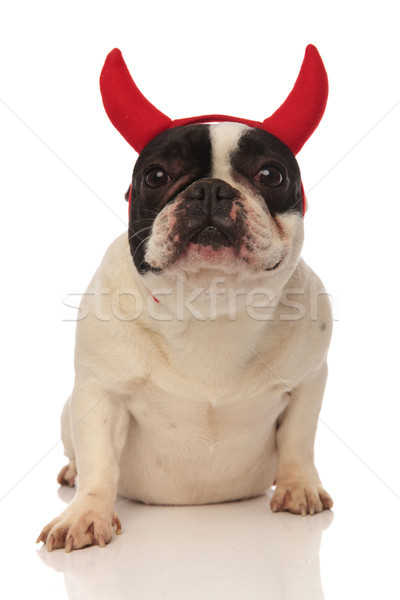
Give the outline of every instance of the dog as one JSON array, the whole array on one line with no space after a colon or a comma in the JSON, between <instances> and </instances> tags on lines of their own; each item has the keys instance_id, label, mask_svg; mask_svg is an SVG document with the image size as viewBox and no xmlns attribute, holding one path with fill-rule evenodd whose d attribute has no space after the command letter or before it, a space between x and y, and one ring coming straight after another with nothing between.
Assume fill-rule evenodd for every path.
<instances>
[{"instance_id":1,"label":"dog","mask_svg":"<svg viewBox=\"0 0 400 600\"><path fill-rule=\"evenodd\" d=\"M332 507L332 499L323 488L313 458L314 439L327 375L327 355L332 329L331 303L319 278L300 257L303 240L304 195L298 163L289 145L263 128L227 117L214 122L179 123L138 142L140 149L129 190L129 228L108 249L83 298L77 325L74 387L61 416L62 439L69 462L58 475L58 483L78 487L74 499L64 512L43 529L37 541L44 541L49 551L60 547L68 551L92 545L105 546L122 527L113 506L118 493L139 502L162 505L192 505L241 500L264 494L272 485L276 486L270 503L272 510L311 515Z\"/></svg>"}]
</instances>

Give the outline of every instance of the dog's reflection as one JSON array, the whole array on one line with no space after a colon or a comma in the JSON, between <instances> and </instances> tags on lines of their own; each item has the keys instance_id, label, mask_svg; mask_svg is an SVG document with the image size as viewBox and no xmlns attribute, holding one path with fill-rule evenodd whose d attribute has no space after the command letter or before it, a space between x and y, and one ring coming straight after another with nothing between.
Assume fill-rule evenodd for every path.
<instances>
[{"instance_id":1,"label":"dog's reflection","mask_svg":"<svg viewBox=\"0 0 400 600\"><path fill-rule=\"evenodd\" d=\"M119 498L116 505L123 525L123 532L105 548L93 547L67 554L62 549L48 554L44 545L37 553L46 565L64 574L67 597L72 599L121 600L126 598L212 600L252 598L252 600L270 598L274 600L300 598L324 599L318 560L322 531L329 526L333 518L331 510L303 518L286 513L273 514L268 506L271 498L267 495L247 501L200 506L176 507L147 506ZM60 488L61 499L69 502L75 492L71 489Z\"/></svg>"}]
</instances>

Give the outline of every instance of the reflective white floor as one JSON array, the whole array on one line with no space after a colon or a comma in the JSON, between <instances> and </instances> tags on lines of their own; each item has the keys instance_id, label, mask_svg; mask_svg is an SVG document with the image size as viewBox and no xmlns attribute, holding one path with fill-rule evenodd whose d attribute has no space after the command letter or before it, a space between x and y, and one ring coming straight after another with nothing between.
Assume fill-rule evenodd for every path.
<instances>
[{"instance_id":1,"label":"reflective white floor","mask_svg":"<svg viewBox=\"0 0 400 600\"><path fill-rule=\"evenodd\" d=\"M113 542L104 552L94 549L82 557L83 552L68 556L63 552L48 554L44 548L37 554L46 566L64 574L65 590L70 598L108 598L115 597L216 599L225 598L264 598L268 593L274 598L286 597L322 598L319 559L319 550L322 532L331 522L332 514L326 513L314 519L294 519L288 515L280 515L277 519L266 507L266 498L245 502L214 506L181 508L133 506L122 500L119 511L124 521L124 534Z\"/></svg>"},{"instance_id":2,"label":"reflective white floor","mask_svg":"<svg viewBox=\"0 0 400 600\"><path fill-rule=\"evenodd\" d=\"M303 518L284 513L275 515L269 510L268 495L248 501L197 507L157 507L140 505L121 498L116 503L124 531L104 549L93 547L66 554L62 549L47 553L45 546L35 546L34 541L42 525L58 513L73 496L75 490L57 487L49 472L55 465L59 452L51 453L2 500L3 543L0 549L2 570L0 592L3 598L37 598L39 591L41 599L125 600L132 597L147 600L206 600L241 599L306 600L399 597L398 570L399 500L344 448L337 447L334 462L340 467L330 479L335 489L336 509Z\"/></svg>"}]
</instances>

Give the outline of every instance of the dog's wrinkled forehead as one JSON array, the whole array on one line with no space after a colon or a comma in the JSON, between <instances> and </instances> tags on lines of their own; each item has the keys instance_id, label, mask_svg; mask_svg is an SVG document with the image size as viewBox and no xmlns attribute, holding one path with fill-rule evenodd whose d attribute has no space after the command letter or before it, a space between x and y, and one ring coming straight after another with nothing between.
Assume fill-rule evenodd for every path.
<instances>
[{"instance_id":1,"label":"dog's wrinkled forehead","mask_svg":"<svg viewBox=\"0 0 400 600\"><path fill-rule=\"evenodd\" d=\"M173 128L162 133L152 140L142 151L136 163L133 174L133 196L136 202L146 201L158 205L159 209L180 192L198 179L210 177L233 180L263 196L270 211L280 213L290 210L302 211L302 202L300 172L296 159L290 149L276 137L262 130L235 123L222 123L214 125L192 125ZM257 180L257 174L266 165L271 165L279 169L283 177L282 185L276 187L264 186ZM163 190L159 187L153 189L146 184L145 178L148 171L158 166L168 174L169 184Z\"/></svg>"}]
</instances>

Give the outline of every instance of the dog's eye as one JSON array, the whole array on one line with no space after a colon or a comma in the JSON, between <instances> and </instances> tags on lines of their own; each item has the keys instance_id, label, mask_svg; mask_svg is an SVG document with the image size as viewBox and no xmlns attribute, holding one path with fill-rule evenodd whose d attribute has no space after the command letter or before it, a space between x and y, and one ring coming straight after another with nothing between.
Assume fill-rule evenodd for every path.
<instances>
[{"instance_id":1,"label":"dog's eye","mask_svg":"<svg viewBox=\"0 0 400 600\"><path fill-rule=\"evenodd\" d=\"M254 179L259 182L265 185L272 187L278 187L282 182L284 177L282 171L275 165L268 164L263 166L261 170L255 175Z\"/></svg>"},{"instance_id":2,"label":"dog's eye","mask_svg":"<svg viewBox=\"0 0 400 600\"><path fill-rule=\"evenodd\" d=\"M146 173L144 178L147 185L152 188L157 188L161 187L170 181L169 177L165 170L159 167L153 167Z\"/></svg>"}]
</instances>

